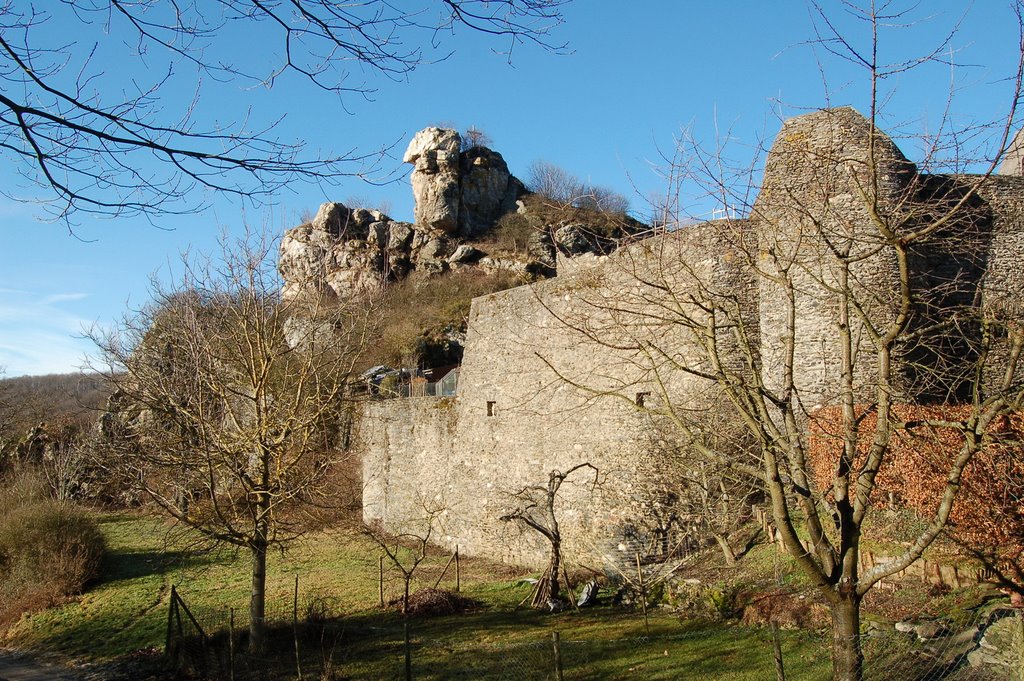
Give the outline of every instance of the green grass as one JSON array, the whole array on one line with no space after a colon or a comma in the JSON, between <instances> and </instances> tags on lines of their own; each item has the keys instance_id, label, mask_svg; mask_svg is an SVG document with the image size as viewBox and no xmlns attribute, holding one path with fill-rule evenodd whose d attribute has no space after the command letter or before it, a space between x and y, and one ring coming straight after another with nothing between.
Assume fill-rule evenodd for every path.
<instances>
[{"instance_id":1,"label":"green grass","mask_svg":"<svg viewBox=\"0 0 1024 681\"><path fill-rule=\"evenodd\" d=\"M640 612L607 607L549 615L515 607L531 590L509 569L479 560L462 561L462 592L484 604L478 611L463 615L413 620L412 627L414 665L417 679L544 678L553 666L552 632L559 631L567 678L729 679L763 679L774 674L767 630L727 625L680 622L664 610L652 609L649 638ZM22 619L8 631L6 645L59 653L67 657L104 660L141 648L163 647L170 587L174 584L200 622L211 629L226 625L228 608L235 608L238 628L245 627L250 568L245 553L192 552L179 540L172 541L163 520L121 513L98 518L109 548L104 577L77 600ZM287 651L291 644L289 629L295 575L299 576L300 617L310 602L326 603L339 620L323 636L325 653L348 679L399 678L402 667L402 622L398 612L378 608L378 547L367 537L351 529L328 532L310 538L284 555L275 553L268 564L268 616L282 624L281 647ZM827 676L828 659L818 635L786 631L783 640L789 679L817 679ZM439 554L428 558L415 587L432 586L449 556ZM385 579L388 598L398 597L401 584L392 570ZM451 586L451 568L441 586Z\"/></svg>"}]
</instances>

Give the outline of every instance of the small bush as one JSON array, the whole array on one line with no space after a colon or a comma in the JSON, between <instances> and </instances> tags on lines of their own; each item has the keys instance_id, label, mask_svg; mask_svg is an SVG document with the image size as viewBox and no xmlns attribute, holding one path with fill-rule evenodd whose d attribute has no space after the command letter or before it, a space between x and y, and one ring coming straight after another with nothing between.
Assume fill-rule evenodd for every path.
<instances>
[{"instance_id":1,"label":"small bush","mask_svg":"<svg viewBox=\"0 0 1024 681\"><path fill-rule=\"evenodd\" d=\"M365 358L366 367L381 364L394 367L420 364L425 367L441 366L461 362L461 347L454 357L447 339L448 334L465 330L471 302L473 298L519 285L523 282L514 275L501 272L488 273L474 269L466 269L430 279L410 278L388 287L381 305L382 314L370 349Z\"/></svg>"},{"instance_id":2,"label":"small bush","mask_svg":"<svg viewBox=\"0 0 1024 681\"><path fill-rule=\"evenodd\" d=\"M527 254L531 241L537 238L537 230L525 216L513 212L506 214L499 219L489 236L488 244L490 250L496 253Z\"/></svg>"},{"instance_id":3,"label":"small bush","mask_svg":"<svg viewBox=\"0 0 1024 681\"><path fill-rule=\"evenodd\" d=\"M4 520L0 528L0 627L13 622L23 613L49 607L82 590L85 585L99 574L104 551L104 540L96 524L84 511L69 504L57 502L33 490L32 476L22 476L0 492L0 507Z\"/></svg>"},{"instance_id":4,"label":"small bush","mask_svg":"<svg viewBox=\"0 0 1024 681\"><path fill-rule=\"evenodd\" d=\"M707 591L708 602L711 609L719 619L728 619L734 617L740 609L741 586L737 585L725 584L714 586Z\"/></svg>"}]
</instances>

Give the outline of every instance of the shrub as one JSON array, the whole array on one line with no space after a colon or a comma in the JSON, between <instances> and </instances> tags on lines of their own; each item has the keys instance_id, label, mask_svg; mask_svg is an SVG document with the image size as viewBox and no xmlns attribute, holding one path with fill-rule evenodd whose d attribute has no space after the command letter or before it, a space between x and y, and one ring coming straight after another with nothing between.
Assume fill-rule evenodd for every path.
<instances>
[{"instance_id":1,"label":"shrub","mask_svg":"<svg viewBox=\"0 0 1024 681\"><path fill-rule=\"evenodd\" d=\"M595 185L583 181L558 166L542 161L536 161L529 167L527 185L532 192L566 207L573 207L616 215L624 215L629 209L628 199L623 195L608 188Z\"/></svg>"},{"instance_id":2,"label":"shrub","mask_svg":"<svg viewBox=\"0 0 1024 681\"><path fill-rule=\"evenodd\" d=\"M1024 415L1017 413L996 421L992 429L992 442L974 457L962 475L960 492L951 512L947 529L949 536L968 553L992 562L1019 590L1024 590L1024 457L1021 449ZM918 426L895 432L890 444L890 452L876 478L875 502L881 505L887 501L891 506L910 508L925 520L934 515L944 489L952 459L959 450L962 437L954 427L927 428ZM838 407L827 407L816 412L811 423L810 454L816 481L820 489L827 491L841 450L842 416ZM906 423L930 419L958 422L970 414L970 406L922 406L901 404L893 408L896 418ZM869 433L875 426L875 413L861 413L860 430ZM905 520L904 539L911 538L924 527L923 520L916 525ZM871 439L865 437L860 444L856 466L863 466Z\"/></svg>"},{"instance_id":3,"label":"shrub","mask_svg":"<svg viewBox=\"0 0 1024 681\"><path fill-rule=\"evenodd\" d=\"M649 230L650 226L642 223L623 212L599 210L585 202L580 205L552 200L542 193L524 195L520 200L525 204L527 213L541 224L552 226L573 223L585 225L592 236L599 240L620 239Z\"/></svg>"},{"instance_id":4,"label":"shrub","mask_svg":"<svg viewBox=\"0 0 1024 681\"><path fill-rule=\"evenodd\" d=\"M520 285L522 281L513 274L466 269L427 279L409 278L388 287L381 305L382 314L364 363L368 366L379 364L396 367L420 364L427 367L458 363L461 359L461 349L453 353L449 347L448 335L465 330L472 298Z\"/></svg>"},{"instance_id":5,"label":"shrub","mask_svg":"<svg viewBox=\"0 0 1024 681\"><path fill-rule=\"evenodd\" d=\"M497 253L527 254L531 241L537 238L538 231L525 216L512 212L506 214L499 219L489 236L488 242L491 250Z\"/></svg>"},{"instance_id":6,"label":"shrub","mask_svg":"<svg viewBox=\"0 0 1024 681\"><path fill-rule=\"evenodd\" d=\"M45 497L41 492L43 485L33 479L39 476L25 475L14 481L0 491L0 512L5 520L0 527L0 627L13 622L23 613L52 606L69 596L80 592L87 583L98 576L104 552L104 540L95 522L80 508Z\"/></svg>"}]
</instances>

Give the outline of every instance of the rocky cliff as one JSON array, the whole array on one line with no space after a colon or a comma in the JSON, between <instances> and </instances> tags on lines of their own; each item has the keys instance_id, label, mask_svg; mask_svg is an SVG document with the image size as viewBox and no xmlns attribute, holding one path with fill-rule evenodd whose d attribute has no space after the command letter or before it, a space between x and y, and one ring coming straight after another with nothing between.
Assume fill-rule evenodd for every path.
<instances>
[{"instance_id":1,"label":"rocky cliff","mask_svg":"<svg viewBox=\"0 0 1024 681\"><path fill-rule=\"evenodd\" d=\"M648 227L622 214L612 214L555 203L533 194L510 171L500 153L480 145L466 148L458 131L432 127L415 134L402 159L413 166L410 179L415 201L414 223L396 221L378 211L332 203L322 204L312 221L289 230L282 239L279 268L284 281L283 296L290 297L316 291L334 296L358 295L380 289L387 284L410 276L431 277L466 267L514 274L522 281L555 274L559 257L599 256L615 249L622 238L643 231Z\"/></svg>"}]
</instances>

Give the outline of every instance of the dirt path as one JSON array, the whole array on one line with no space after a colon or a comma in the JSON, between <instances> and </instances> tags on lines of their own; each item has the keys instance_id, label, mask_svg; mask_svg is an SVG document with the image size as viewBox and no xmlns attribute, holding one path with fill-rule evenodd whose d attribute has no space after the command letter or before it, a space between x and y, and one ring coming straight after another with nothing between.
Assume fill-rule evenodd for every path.
<instances>
[{"instance_id":1,"label":"dirt path","mask_svg":"<svg viewBox=\"0 0 1024 681\"><path fill-rule=\"evenodd\" d=\"M26 654L5 650L0 650L0 681L77 681L80 677L65 669L36 661Z\"/></svg>"},{"instance_id":2,"label":"dirt path","mask_svg":"<svg viewBox=\"0 0 1024 681\"><path fill-rule=\"evenodd\" d=\"M0 648L0 681L163 681L176 677L167 670L167 663L161 651L153 649L141 650L104 662L77 663L70 667L59 663L55 658L24 651Z\"/></svg>"}]
</instances>

